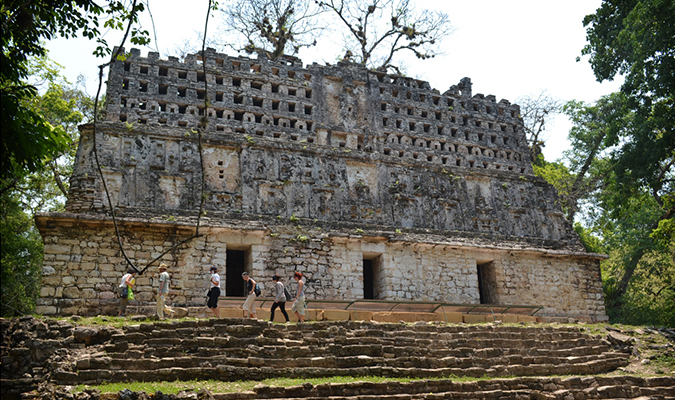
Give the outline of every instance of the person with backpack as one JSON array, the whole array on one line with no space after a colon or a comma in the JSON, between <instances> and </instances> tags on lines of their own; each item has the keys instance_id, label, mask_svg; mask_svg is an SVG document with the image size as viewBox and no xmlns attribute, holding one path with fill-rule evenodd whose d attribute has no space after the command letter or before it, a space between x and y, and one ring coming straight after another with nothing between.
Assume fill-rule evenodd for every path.
<instances>
[{"instance_id":1,"label":"person with backpack","mask_svg":"<svg viewBox=\"0 0 675 400\"><path fill-rule=\"evenodd\" d=\"M124 317L127 305L129 300L134 300L133 290L132 289L135 284L135 276L137 272L134 268L129 268L122 278L119 286L120 300L120 304L118 314L118 316Z\"/></svg>"},{"instance_id":2,"label":"person with backpack","mask_svg":"<svg viewBox=\"0 0 675 400\"><path fill-rule=\"evenodd\" d=\"M243 280L245 281L247 297L245 302L242 307L245 313L245 318L249 317L252 318L257 319L257 315L254 302L256 297L259 293L255 292L260 290L259 289L255 281L251 278L247 272L243 272L242 275Z\"/></svg>"},{"instance_id":3,"label":"person with backpack","mask_svg":"<svg viewBox=\"0 0 675 400\"><path fill-rule=\"evenodd\" d=\"M304 322L305 318L306 310L304 289L303 274L296 271L293 277L298 283L298 287L293 305L292 306L292 310L296 315L301 323Z\"/></svg>"},{"instance_id":4,"label":"person with backpack","mask_svg":"<svg viewBox=\"0 0 675 400\"><path fill-rule=\"evenodd\" d=\"M285 309L285 304L287 300L290 300L290 295L285 288L284 284L280 282L280 277L276 275L272 277L274 284L276 292L275 300L270 310L270 322L274 322L275 311L278 307L284 316L287 322L289 322L289 317Z\"/></svg>"}]
</instances>

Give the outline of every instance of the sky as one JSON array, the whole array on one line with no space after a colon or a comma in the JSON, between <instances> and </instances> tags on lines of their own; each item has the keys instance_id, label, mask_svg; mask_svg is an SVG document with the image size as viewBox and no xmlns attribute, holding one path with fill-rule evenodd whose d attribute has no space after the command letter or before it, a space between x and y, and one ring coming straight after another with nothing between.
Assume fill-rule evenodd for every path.
<instances>
[{"instance_id":1,"label":"sky","mask_svg":"<svg viewBox=\"0 0 675 400\"><path fill-rule=\"evenodd\" d=\"M592 102L602 96L618 90L621 83L616 81L600 83L596 81L586 55L576 62L585 43L585 29L582 22L585 15L592 14L601 4L600 0L545 1L541 0L439 0L433 1L413 0L417 8L442 11L448 14L455 31L438 46L443 54L429 60L417 60L412 55L407 58L407 75L427 81L442 93L465 77L471 77L473 93L494 94L498 100L506 99L515 104L518 97L529 96L536 97L542 92L561 101L576 100ZM204 0L147 0L153 17L156 36L152 29L153 21L146 17L140 21L144 28L150 31L153 38L152 51L158 49L163 56L173 52L187 40L195 41L204 28L204 19L208 2ZM104 62L92 55L97 43L83 39L56 39L47 44L52 59L65 67L64 75L73 83L79 74L85 77L89 94L95 95L98 82L98 65ZM567 134L572 124L561 114L549 123L543 137L546 141L543 153L548 161L557 160L568 147ZM319 40L318 46L300 52L299 56L305 64L332 62L345 51L335 45L335 33L329 33ZM218 36L217 25L221 17L217 11L209 22L209 35ZM105 38L112 45L121 39L121 34L108 34ZM141 48L142 55L147 55L148 48Z\"/></svg>"}]
</instances>

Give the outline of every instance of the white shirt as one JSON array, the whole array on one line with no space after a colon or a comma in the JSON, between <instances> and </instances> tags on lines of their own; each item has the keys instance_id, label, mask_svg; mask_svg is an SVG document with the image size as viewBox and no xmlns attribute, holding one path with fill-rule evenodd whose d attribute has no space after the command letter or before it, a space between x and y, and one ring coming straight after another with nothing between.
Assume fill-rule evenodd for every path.
<instances>
[{"instance_id":1,"label":"white shirt","mask_svg":"<svg viewBox=\"0 0 675 400\"><path fill-rule=\"evenodd\" d=\"M210 281L212 289L214 287L218 287L220 290L220 277L218 273L212 273L211 275L211 279ZM215 284L214 282L215 280Z\"/></svg>"}]
</instances>

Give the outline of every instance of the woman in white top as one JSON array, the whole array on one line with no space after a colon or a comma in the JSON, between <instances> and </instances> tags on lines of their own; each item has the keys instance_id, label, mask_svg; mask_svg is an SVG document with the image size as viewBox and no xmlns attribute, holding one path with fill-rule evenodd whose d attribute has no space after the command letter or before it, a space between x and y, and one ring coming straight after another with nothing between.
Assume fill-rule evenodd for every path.
<instances>
[{"instance_id":1,"label":"woman in white top","mask_svg":"<svg viewBox=\"0 0 675 400\"><path fill-rule=\"evenodd\" d=\"M210 269L210 288L208 294L208 299L207 306L214 314L219 319L218 301L220 294L220 277L217 272L218 270L216 266L212 266Z\"/></svg>"}]
</instances>

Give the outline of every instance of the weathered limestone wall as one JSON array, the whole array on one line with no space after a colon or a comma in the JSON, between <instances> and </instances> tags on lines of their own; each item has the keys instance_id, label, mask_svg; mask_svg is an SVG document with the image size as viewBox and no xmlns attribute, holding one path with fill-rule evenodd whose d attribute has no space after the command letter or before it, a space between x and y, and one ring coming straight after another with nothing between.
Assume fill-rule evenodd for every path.
<instances>
[{"instance_id":1,"label":"weathered limestone wall","mask_svg":"<svg viewBox=\"0 0 675 400\"><path fill-rule=\"evenodd\" d=\"M237 212L237 219L261 215L288 218L292 217L402 228L424 228L436 230L477 233L539 242L548 247L581 250L578 237L562 214L554 188L539 177L494 170L469 171L409 161L405 163L338 149L317 147L310 150L301 144L279 143L263 138L250 142L235 133L210 138L204 149L207 200L204 207L214 216ZM192 138L186 138L183 130L164 128L162 139L153 139L154 130L132 130L105 125L98 128L105 131L98 140L99 155L113 202L120 213L152 212L175 216L198 210L201 185L196 145ZM90 156L86 153L92 142L92 133L89 127L83 130L79 158L81 166L75 173L72 181L78 183L67 205L70 211L101 211L107 203ZM191 149L185 157L180 151L174 161L174 152L161 150L161 156L149 150L156 149ZM81 194L85 181L89 183L86 190L89 201Z\"/></svg>"},{"instance_id":2,"label":"weathered limestone wall","mask_svg":"<svg viewBox=\"0 0 675 400\"><path fill-rule=\"evenodd\" d=\"M307 277L307 294L309 299L334 299L347 300L363 298L363 256L376 260L376 298L392 300L439 301L457 304L477 304L480 300L478 284L477 264L491 264L496 276L492 293L493 304L546 304L544 315L602 319L604 309L596 265L587 261L571 261L553 252L546 253L493 247L488 249L451 243L421 243L394 237L327 234L318 229L304 229L301 236L284 226L268 227L258 225L245 230L228 227L204 227L204 236L164 257L172 276L170 295L174 305L203 306L210 265L218 265L223 283L223 296L227 296L224 283L227 279L225 266L227 249L244 250L251 255L246 269L268 289L272 275L280 275L289 284L294 271L302 271ZM127 266L118 248L110 221L78 220L76 215L58 215L38 218L45 240L45 265L43 271L43 286L37 312L44 314L85 314L112 313L118 303L114 291ZM121 220L128 255L141 266L158 255L167 247L189 234L189 228L170 222L148 224L137 220ZM155 268L137 278L136 299L145 303L152 302L157 277ZM547 301L551 293L561 300L554 303ZM57 221L50 227L45 224L49 221Z\"/></svg>"}]
</instances>

